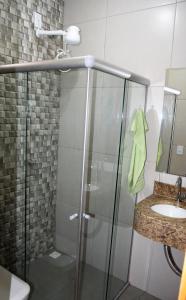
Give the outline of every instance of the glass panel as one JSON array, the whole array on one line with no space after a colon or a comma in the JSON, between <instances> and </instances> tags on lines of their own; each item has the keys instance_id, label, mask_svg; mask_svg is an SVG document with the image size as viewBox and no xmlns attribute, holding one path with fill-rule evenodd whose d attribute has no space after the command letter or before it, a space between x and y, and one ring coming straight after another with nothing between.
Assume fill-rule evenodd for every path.
<instances>
[{"instance_id":1,"label":"glass panel","mask_svg":"<svg viewBox=\"0 0 186 300\"><path fill-rule=\"evenodd\" d=\"M121 131L121 137L120 146L118 176L116 192L116 200L113 231L112 242L112 247L110 257L110 265L107 295L107 299L112 300L124 286L128 281L128 276L131 252L131 247L133 228L133 222L135 201L135 197L128 192L128 176L130 164L133 142L133 137L130 131L132 121L136 111L139 109L145 110L145 106L146 90L145 86L132 82L126 80L125 91L125 102L123 108L123 121ZM116 281L115 278L120 279Z\"/></svg>"},{"instance_id":2,"label":"glass panel","mask_svg":"<svg viewBox=\"0 0 186 300\"><path fill-rule=\"evenodd\" d=\"M117 173L119 145L122 115L124 84L124 80L110 75L106 75L97 71L92 71L92 82L91 89L92 103L90 127L89 156L87 166L88 168L87 183L85 187L86 197L85 213L89 215L89 219L84 218L84 233L82 257L81 284L80 299L100 300L105 298L106 294L109 258L111 242L112 229L114 208L115 204L115 193ZM118 285L121 280L116 274L112 274L113 279Z\"/></svg>"},{"instance_id":3,"label":"glass panel","mask_svg":"<svg viewBox=\"0 0 186 300\"><path fill-rule=\"evenodd\" d=\"M161 125L160 138L159 143L163 144L163 149L162 154L159 161L157 157L157 171L160 172L175 174L176 173L171 171L173 170L170 170L171 164L171 159L172 141L174 133L174 125L175 119L176 113L175 115L176 103L176 97L174 94L166 93L165 91L164 96L163 108Z\"/></svg>"},{"instance_id":4,"label":"glass panel","mask_svg":"<svg viewBox=\"0 0 186 300\"><path fill-rule=\"evenodd\" d=\"M82 153L83 133L87 70L71 70L67 73L55 72L37 72L29 74L28 83L28 98L29 104L30 124L28 132L28 156L28 211L29 211L27 260L28 266L28 280L32 287L31 300L41 299L46 300L70 300L74 299L76 274L76 267L78 223L77 215L79 211L80 192L80 188L82 164Z\"/></svg>"},{"instance_id":5,"label":"glass panel","mask_svg":"<svg viewBox=\"0 0 186 300\"><path fill-rule=\"evenodd\" d=\"M25 247L25 216L26 212L25 201L25 168L26 134L26 121L27 99L27 74L20 74L12 74L0 75L0 264L14 273L23 278L24 277Z\"/></svg>"},{"instance_id":6,"label":"glass panel","mask_svg":"<svg viewBox=\"0 0 186 300\"><path fill-rule=\"evenodd\" d=\"M27 279L31 286L31 300L41 299L46 300L74 300L77 275L76 266L79 246L77 242L78 238L80 198L85 110L87 91L87 70L70 70L66 73L50 71L25 74L9 74L0 76L0 153L1 157L0 195L1 199L0 218L0 264L24 279L27 272ZM132 233L132 225L135 199L127 192L127 176L129 167L132 144L130 133L130 125L136 108L144 108L145 100L145 88L141 86L110 75L106 75L101 72L91 70L91 83L89 91L91 97L90 126L88 157L86 163L85 206L85 217L83 223L81 270L80 299L89 300L113 299L128 280L128 274ZM126 85L124 102L124 85Z\"/></svg>"}]
</instances>

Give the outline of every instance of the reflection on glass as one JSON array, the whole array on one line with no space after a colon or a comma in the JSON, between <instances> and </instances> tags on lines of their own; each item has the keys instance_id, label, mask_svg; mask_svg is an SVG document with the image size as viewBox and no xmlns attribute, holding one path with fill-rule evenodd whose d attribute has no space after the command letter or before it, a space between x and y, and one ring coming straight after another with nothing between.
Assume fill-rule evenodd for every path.
<instances>
[{"instance_id":1,"label":"reflection on glass","mask_svg":"<svg viewBox=\"0 0 186 300\"><path fill-rule=\"evenodd\" d=\"M175 104L176 98L174 94L172 94L165 92L164 96L164 100L162 118L161 130L158 147L157 158L156 164L157 166L158 171L163 172L169 172L170 163L171 157L170 158L171 144L171 140L173 132L174 122Z\"/></svg>"},{"instance_id":2,"label":"reflection on glass","mask_svg":"<svg viewBox=\"0 0 186 300\"><path fill-rule=\"evenodd\" d=\"M186 69L168 69L166 75L166 86L180 91L180 94L170 93L165 92L164 97L162 120L159 142L157 156L157 171L173 174L177 175L186 176L186 144L185 125L186 103Z\"/></svg>"},{"instance_id":3,"label":"reflection on glass","mask_svg":"<svg viewBox=\"0 0 186 300\"><path fill-rule=\"evenodd\" d=\"M112 238L113 218L115 203L115 190L117 177L119 145L120 143L120 135L122 116L123 97L124 89L124 80L119 78L96 71L92 71L92 82L91 91L92 105L90 125L90 139L89 143L88 168L87 185L91 188L87 189L86 198L85 211L92 217L87 221L85 221L84 232L82 260L81 285L81 299L101 300L106 298L107 290L108 276L112 276L113 280L117 283L115 292L118 293L118 286L122 286L123 282L117 272L113 273L109 268L110 255Z\"/></svg>"},{"instance_id":4,"label":"reflection on glass","mask_svg":"<svg viewBox=\"0 0 186 300\"><path fill-rule=\"evenodd\" d=\"M128 281L129 270L131 251L131 247L133 228L133 221L135 201L135 197L128 192L128 177L133 141L133 136L130 130L132 121L135 114L138 109L145 109L146 92L146 88L142 85L132 82L126 81L125 88L125 93L123 111L123 118L120 130L121 140L119 152L118 175L115 193L115 210L113 222L112 241L112 246L110 254L109 275L107 283L108 284L107 299L112 300L125 285Z\"/></svg>"}]
</instances>

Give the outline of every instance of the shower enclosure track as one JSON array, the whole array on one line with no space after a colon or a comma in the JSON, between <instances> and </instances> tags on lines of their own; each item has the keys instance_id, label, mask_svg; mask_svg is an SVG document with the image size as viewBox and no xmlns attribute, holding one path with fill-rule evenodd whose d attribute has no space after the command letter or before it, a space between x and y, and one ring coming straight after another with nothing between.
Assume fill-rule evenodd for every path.
<instances>
[{"instance_id":1,"label":"shower enclosure track","mask_svg":"<svg viewBox=\"0 0 186 300\"><path fill-rule=\"evenodd\" d=\"M86 56L74 57L70 58L66 58L59 60L49 60L33 62L26 63L10 64L4 65L0 65L0 74L12 73L23 72L31 72L40 71L66 69L89 68L104 72L110 74L114 75L118 77L125 78L135 82L146 86L150 85L150 81L146 78L129 71L116 66L104 61L97 59L94 56L88 55Z\"/></svg>"}]
</instances>

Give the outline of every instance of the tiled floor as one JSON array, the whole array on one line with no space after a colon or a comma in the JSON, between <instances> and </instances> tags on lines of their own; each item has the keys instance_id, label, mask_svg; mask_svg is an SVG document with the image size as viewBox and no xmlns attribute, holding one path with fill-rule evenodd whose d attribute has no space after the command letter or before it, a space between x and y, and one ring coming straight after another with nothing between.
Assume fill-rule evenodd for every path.
<instances>
[{"instance_id":1,"label":"tiled floor","mask_svg":"<svg viewBox=\"0 0 186 300\"><path fill-rule=\"evenodd\" d=\"M75 268L75 261L71 258L68 259L68 255L63 255L56 259L52 259L48 255L34 261L30 263L28 281L31 286L31 293L30 300L74 300L74 290ZM100 300L104 299L105 293L105 283L107 278L105 273L87 264L82 265L81 296L81 300ZM114 298L113 296L121 289L124 283L119 279L113 276L109 279L111 284L108 299L110 300Z\"/></svg>"},{"instance_id":2,"label":"tiled floor","mask_svg":"<svg viewBox=\"0 0 186 300\"><path fill-rule=\"evenodd\" d=\"M75 261L73 258L63 254L58 259L53 259L47 255L32 262L31 263L29 269L29 283L31 286L31 293L30 300L74 300L74 290L75 268ZM105 283L107 278L105 273L89 265L85 264L82 267L81 294L80 298L83 300L101 300L105 299ZM119 300L158 300L158 299L135 287L129 286ZM112 300L116 294L123 286L124 282L113 276L110 279L109 292L107 296L107 300Z\"/></svg>"},{"instance_id":3,"label":"tiled floor","mask_svg":"<svg viewBox=\"0 0 186 300\"><path fill-rule=\"evenodd\" d=\"M132 286L129 286L122 296L118 299L121 300L161 300L157 298L137 288Z\"/></svg>"}]
</instances>

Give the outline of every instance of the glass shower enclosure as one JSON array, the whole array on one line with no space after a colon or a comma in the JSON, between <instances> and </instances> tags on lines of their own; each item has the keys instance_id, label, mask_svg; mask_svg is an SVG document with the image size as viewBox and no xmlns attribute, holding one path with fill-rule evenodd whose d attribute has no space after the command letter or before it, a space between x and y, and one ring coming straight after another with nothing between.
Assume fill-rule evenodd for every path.
<instances>
[{"instance_id":1,"label":"glass shower enclosure","mask_svg":"<svg viewBox=\"0 0 186 300\"><path fill-rule=\"evenodd\" d=\"M0 264L22 277L31 285L31 300L61 300L96 300L117 299L127 286L129 278L129 271L131 252L135 198L128 193L127 181L132 145L132 136L130 132L130 124L136 110L145 109L146 93L149 80L89 56L84 57L70 58L58 61L51 61L5 66L0 66L1 96L1 198L0 223L6 225L1 227L0 256Z\"/></svg>"}]
</instances>

